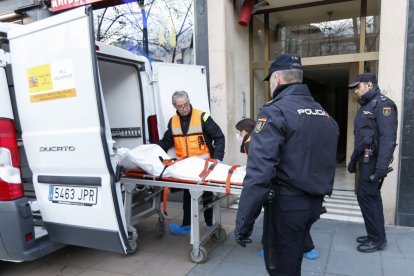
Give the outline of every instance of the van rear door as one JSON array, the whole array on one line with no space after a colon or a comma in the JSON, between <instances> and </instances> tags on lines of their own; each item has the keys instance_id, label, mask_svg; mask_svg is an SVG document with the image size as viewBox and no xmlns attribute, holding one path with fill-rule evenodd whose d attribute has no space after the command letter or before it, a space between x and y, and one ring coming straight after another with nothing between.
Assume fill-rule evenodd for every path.
<instances>
[{"instance_id":1,"label":"van rear door","mask_svg":"<svg viewBox=\"0 0 414 276\"><path fill-rule=\"evenodd\" d=\"M174 92L183 90L188 93L192 106L195 108L205 112L210 112L209 100L206 76L206 70L204 66L182 64L162 63L152 62L153 72L152 78L155 92L156 111L158 123L158 130L160 135L162 136L167 128L168 121L176 112L176 111L171 102L171 97Z\"/></svg>"},{"instance_id":2,"label":"van rear door","mask_svg":"<svg viewBox=\"0 0 414 276\"><path fill-rule=\"evenodd\" d=\"M127 228L125 223L120 184L115 179L115 165L111 162L112 148L112 141L102 94L98 73L93 28L92 10L88 7L83 7L26 25L8 33L16 95L16 100L22 128L22 136L30 166L33 172L33 182L43 220L51 239L58 242L123 253L133 250L134 243L129 243Z\"/></svg>"}]
</instances>

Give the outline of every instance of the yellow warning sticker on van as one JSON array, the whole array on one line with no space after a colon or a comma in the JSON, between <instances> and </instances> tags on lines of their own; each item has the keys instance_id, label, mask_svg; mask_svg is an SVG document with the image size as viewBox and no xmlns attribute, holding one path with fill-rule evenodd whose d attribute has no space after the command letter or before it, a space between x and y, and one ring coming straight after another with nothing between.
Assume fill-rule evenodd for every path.
<instances>
[{"instance_id":1,"label":"yellow warning sticker on van","mask_svg":"<svg viewBox=\"0 0 414 276\"><path fill-rule=\"evenodd\" d=\"M29 96L32 103L48 101L53 100L63 99L66 98L76 97L76 89L75 88L71 89L68 89L46 93L38 94Z\"/></svg>"},{"instance_id":2,"label":"yellow warning sticker on van","mask_svg":"<svg viewBox=\"0 0 414 276\"><path fill-rule=\"evenodd\" d=\"M44 92L42 91L52 90L53 88L51 73L51 68L50 64L44 64L46 65L42 65L33 67L27 69L27 77L28 81L29 93Z\"/></svg>"},{"instance_id":3,"label":"yellow warning sticker on van","mask_svg":"<svg viewBox=\"0 0 414 276\"><path fill-rule=\"evenodd\" d=\"M54 61L49 64L45 64L32 67L26 69L28 84L28 89L30 100L33 103L56 100L68 98L72 98L77 96L77 87L75 82L75 78L73 62L71 59Z\"/></svg>"}]
</instances>

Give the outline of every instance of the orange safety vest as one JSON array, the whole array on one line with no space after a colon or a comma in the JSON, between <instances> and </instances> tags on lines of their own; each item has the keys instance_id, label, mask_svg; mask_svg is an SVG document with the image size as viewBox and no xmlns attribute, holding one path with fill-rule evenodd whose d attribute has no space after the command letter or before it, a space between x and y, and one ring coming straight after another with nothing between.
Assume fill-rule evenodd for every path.
<instances>
[{"instance_id":1,"label":"orange safety vest","mask_svg":"<svg viewBox=\"0 0 414 276\"><path fill-rule=\"evenodd\" d=\"M201 116L203 112L199 110L193 108L192 111L190 123L188 131L186 135L183 134L181 126L180 118L177 114L172 117L171 127L175 146L176 152L177 157L182 158L194 156L198 156L205 159L210 157L210 153L203 134L202 129L202 125Z\"/></svg>"}]
</instances>

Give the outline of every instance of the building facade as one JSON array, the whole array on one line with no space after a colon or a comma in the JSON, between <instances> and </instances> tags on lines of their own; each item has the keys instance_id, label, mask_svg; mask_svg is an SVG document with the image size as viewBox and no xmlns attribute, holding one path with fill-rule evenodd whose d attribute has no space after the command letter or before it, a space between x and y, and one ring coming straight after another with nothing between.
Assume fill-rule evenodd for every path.
<instances>
[{"instance_id":1,"label":"building facade","mask_svg":"<svg viewBox=\"0 0 414 276\"><path fill-rule=\"evenodd\" d=\"M278 0L257 1L248 29L237 24L239 13L234 7L232 1L213 0L208 2L209 8L209 40L211 100L212 114L219 114L223 104L227 109L228 118L222 118L221 125L227 130L228 142L227 152L237 151L232 146L237 147L232 140L235 122L245 116L255 118L261 105L270 99L268 84L262 81L272 60L278 53L289 52L301 55L304 68L304 82L308 84L313 95L338 122L341 132L338 150L338 164L344 166L348 163L353 147L353 119L358 108L357 99L353 91L347 89L348 83L362 72L371 72L378 75L379 85L383 92L395 101L399 111L398 145L395 151L392 165L394 169L385 180L382 191L386 224L414 226L414 215L413 126L413 89L410 73L413 69L412 55L414 48L413 17L414 1L360 0L317 1L305 0L288 1ZM242 162L238 156L234 159L229 158L228 162Z\"/></svg>"},{"instance_id":2,"label":"building facade","mask_svg":"<svg viewBox=\"0 0 414 276\"><path fill-rule=\"evenodd\" d=\"M313 95L338 122L341 132L338 150L338 166L346 166L353 148L353 119L358 108L357 99L353 92L347 89L348 84L358 73L371 72L378 75L379 85L384 93L395 101L399 111L398 145L394 153L393 170L385 180L382 191L386 224L414 226L414 87L411 78L414 72L414 0L273 0L257 1L248 27L238 25L239 12L231 0L194 0L196 29L195 44L197 64L208 65L211 112L227 137L225 162L229 164L244 164L247 158L239 152L239 146L235 137L235 124L241 119L247 117L256 118L259 108L270 99L268 84L262 81L274 56L284 51L301 55L304 68L304 82L308 84ZM50 16L50 1L26 0L3 0L0 6L0 20L25 24Z\"/></svg>"}]
</instances>

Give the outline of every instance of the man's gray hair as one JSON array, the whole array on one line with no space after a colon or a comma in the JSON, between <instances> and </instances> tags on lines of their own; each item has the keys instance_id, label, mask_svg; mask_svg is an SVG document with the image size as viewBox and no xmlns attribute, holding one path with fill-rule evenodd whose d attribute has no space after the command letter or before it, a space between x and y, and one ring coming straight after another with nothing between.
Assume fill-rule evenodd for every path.
<instances>
[{"instance_id":1,"label":"man's gray hair","mask_svg":"<svg viewBox=\"0 0 414 276\"><path fill-rule=\"evenodd\" d=\"M276 71L271 75L275 74L279 75L286 83L293 83L298 82L302 83L303 81L303 71L299 69L287 69L289 70L284 70Z\"/></svg>"},{"instance_id":2,"label":"man's gray hair","mask_svg":"<svg viewBox=\"0 0 414 276\"><path fill-rule=\"evenodd\" d=\"M182 90L183 91L175 91L172 96L172 104L175 106L176 99L179 98L187 98L189 101L189 97L187 92Z\"/></svg>"}]
</instances>

